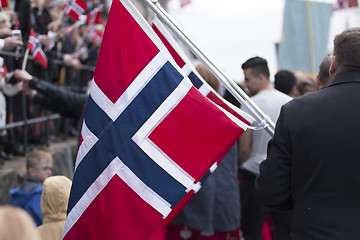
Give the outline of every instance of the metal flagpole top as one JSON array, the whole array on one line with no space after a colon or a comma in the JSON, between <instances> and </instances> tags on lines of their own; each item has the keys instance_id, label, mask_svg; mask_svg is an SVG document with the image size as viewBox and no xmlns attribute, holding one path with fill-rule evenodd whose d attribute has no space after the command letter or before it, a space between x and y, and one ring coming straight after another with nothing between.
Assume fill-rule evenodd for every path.
<instances>
[{"instance_id":1,"label":"metal flagpole top","mask_svg":"<svg viewBox=\"0 0 360 240\"><path fill-rule=\"evenodd\" d=\"M194 54L198 57L201 62L207 66L220 81L224 86L238 101L248 109L256 120L258 124L257 129L261 129L264 128L267 133L271 136L275 135L274 134L275 125L272 121L250 98L244 91L219 68L218 68L190 38L172 19L168 14L161 6L157 0L144 0L146 3L154 12L158 17L183 43L187 45Z\"/></svg>"}]
</instances>

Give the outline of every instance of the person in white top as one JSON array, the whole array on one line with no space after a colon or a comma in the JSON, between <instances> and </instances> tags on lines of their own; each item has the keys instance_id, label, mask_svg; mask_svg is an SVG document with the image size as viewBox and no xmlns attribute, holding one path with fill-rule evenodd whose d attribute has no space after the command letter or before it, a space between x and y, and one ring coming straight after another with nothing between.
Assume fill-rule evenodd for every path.
<instances>
[{"instance_id":1,"label":"person in white top","mask_svg":"<svg viewBox=\"0 0 360 240\"><path fill-rule=\"evenodd\" d=\"M4 59L0 56L0 127L4 127L6 124L6 118L7 114L6 109L6 99L4 95L12 96L16 94L11 95L10 92L18 93L22 89L17 86L23 83L13 85L9 83L6 83L5 79L7 74L7 70L6 68ZM10 19L10 15L2 10L0 13L0 50L10 51L23 44L23 42L19 40L17 36L11 36L12 34ZM7 131L5 130L0 130L0 164L2 161L11 159L7 155L4 150L4 145L8 142Z\"/></svg>"},{"instance_id":2,"label":"person in white top","mask_svg":"<svg viewBox=\"0 0 360 240\"><path fill-rule=\"evenodd\" d=\"M19 46L23 45L23 42L16 36L10 36L12 35L12 31L10 28L10 17L7 13L3 12L0 12L0 50L3 50L10 51L14 49Z\"/></svg>"},{"instance_id":3,"label":"person in white top","mask_svg":"<svg viewBox=\"0 0 360 240\"><path fill-rule=\"evenodd\" d=\"M255 239L260 240L262 231L263 224L269 216L271 212L256 202L254 195L254 184L256 176L259 175L259 165L266 157L267 144L271 137L264 129L260 130L252 130L248 129L240 138L239 149L239 159L241 166L241 173L242 181L240 184L240 190L242 213L241 223L242 223L241 229L246 240L250 240ZM266 59L255 57L246 61L242 66L245 78L245 83L252 100L264 113L270 117L275 123L279 115L281 106L293 98L275 89L269 78L270 75ZM275 234L285 232L282 230L275 229ZM284 231L289 233L290 240L290 231Z\"/></svg>"}]
</instances>

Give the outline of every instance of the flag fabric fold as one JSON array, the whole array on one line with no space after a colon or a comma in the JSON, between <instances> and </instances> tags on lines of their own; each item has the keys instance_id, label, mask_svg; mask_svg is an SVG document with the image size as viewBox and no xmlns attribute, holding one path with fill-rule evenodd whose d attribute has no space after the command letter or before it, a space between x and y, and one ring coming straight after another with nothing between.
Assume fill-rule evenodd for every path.
<instances>
[{"instance_id":1,"label":"flag fabric fold","mask_svg":"<svg viewBox=\"0 0 360 240\"><path fill-rule=\"evenodd\" d=\"M240 127L213 103L201 94L177 65L159 38L129 0L113 0L104 34L81 131L80 144L75 165L75 170L68 208L68 213L64 229L63 239L147 239L157 227L181 209L186 203L201 187L200 181L209 170L213 170L241 134L247 129L247 125Z\"/></svg>"},{"instance_id":2,"label":"flag fabric fold","mask_svg":"<svg viewBox=\"0 0 360 240\"><path fill-rule=\"evenodd\" d=\"M76 21L79 19L80 15L81 15L85 12L87 8L87 4L82 0L67 0L63 7L63 10L65 14L66 14Z\"/></svg>"},{"instance_id":3,"label":"flag fabric fold","mask_svg":"<svg viewBox=\"0 0 360 240\"><path fill-rule=\"evenodd\" d=\"M152 27L155 32L159 37L170 53L177 64L185 73L189 78L195 87L205 96L216 104L237 123L241 126L244 124L248 125L254 122L254 118L250 115L239 108L235 106L220 96L200 75L193 66L180 46L161 22L156 16L152 23ZM238 122L234 117L240 120Z\"/></svg>"},{"instance_id":4,"label":"flag fabric fold","mask_svg":"<svg viewBox=\"0 0 360 240\"><path fill-rule=\"evenodd\" d=\"M45 69L47 68L48 63L47 58L44 52L41 47L41 44L34 31L32 30L31 29L28 42L27 47L31 52L33 56L33 60L38 63Z\"/></svg>"},{"instance_id":5,"label":"flag fabric fold","mask_svg":"<svg viewBox=\"0 0 360 240\"><path fill-rule=\"evenodd\" d=\"M320 64L322 60L328 53L327 45L329 36L329 28L330 20L333 10L333 5L325 2L289 0L285 1L283 28L283 41L279 44L278 53L278 59L279 69L287 69L291 71L302 71L300 72L315 74L317 68ZM308 22L310 18L312 22Z\"/></svg>"}]
</instances>

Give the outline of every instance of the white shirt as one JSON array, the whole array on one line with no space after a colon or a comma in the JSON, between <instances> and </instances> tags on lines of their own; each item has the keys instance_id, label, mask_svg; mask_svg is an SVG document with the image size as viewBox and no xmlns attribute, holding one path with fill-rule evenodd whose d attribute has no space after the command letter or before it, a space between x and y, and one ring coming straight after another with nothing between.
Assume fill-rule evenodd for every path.
<instances>
[{"instance_id":1,"label":"white shirt","mask_svg":"<svg viewBox=\"0 0 360 240\"><path fill-rule=\"evenodd\" d=\"M275 123L279 117L281 106L286 103L292 99L291 97L275 89L271 89L267 90L263 90L258 93L251 98L256 105ZM242 168L247 170L259 176L259 165L262 161L266 159L267 151L267 145L271 137L264 129L260 130L252 131L251 149L249 157L242 165ZM248 109L243 109L246 111Z\"/></svg>"}]
</instances>

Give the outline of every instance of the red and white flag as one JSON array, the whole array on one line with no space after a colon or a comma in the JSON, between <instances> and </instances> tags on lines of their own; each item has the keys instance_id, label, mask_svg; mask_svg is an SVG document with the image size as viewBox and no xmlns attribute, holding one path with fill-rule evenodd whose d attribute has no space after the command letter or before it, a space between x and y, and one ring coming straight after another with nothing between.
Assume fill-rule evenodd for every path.
<instances>
[{"instance_id":1,"label":"red and white flag","mask_svg":"<svg viewBox=\"0 0 360 240\"><path fill-rule=\"evenodd\" d=\"M44 69L46 69L48 64L47 58L43 50L42 50L40 42L37 37L34 31L32 30L31 29L28 42L27 47L32 53L34 61L39 63Z\"/></svg>"},{"instance_id":2,"label":"red and white flag","mask_svg":"<svg viewBox=\"0 0 360 240\"><path fill-rule=\"evenodd\" d=\"M0 3L0 7L3 8L8 6L7 0L1 0Z\"/></svg>"},{"instance_id":3,"label":"red and white flag","mask_svg":"<svg viewBox=\"0 0 360 240\"><path fill-rule=\"evenodd\" d=\"M99 43L102 39L102 33L98 30L92 25L89 25L87 30L87 34L88 38L89 39L91 40L93 44L95 44Z\"/></svg>"},{"instance_id":4,"label":"red and white flag","mask_svg":"<svg viewBox=\"0 0 360 240\"><path fill-rule=\"evenodd\" d=\"M180 5L182 8L191 3L191 0L180 0Z\"/></svg>"},{"instance_id":5,"label":"red and white flag","mask_svg":"<svg viewBox=\"0 0 360 240\"><path fill-rule=\"evenodd\" d=\"M81 131L80 145L75 165L75 170L68 208L68 213L64 229L63 239L97 239L146 239L160 226L174 217L201 187L200 181L209 170L213 171L247 127L241 128L213 103L201 94L177 65L165 47L147 22L135 8L129 0L113 0L102 42Z\"/></svg>"},{"instance_id":6,"label":"red and white flag","mask_svg":"<svg viewBox=\"0 0 360 240\"><path fill-rule=\"evenodd\" d=\"M63 7L63 9L64 13L68 15L76 21L78 20L80 15L81 15L85 12L87 8L87 4L82 0L67 0Z\"/></svg>"},{"instance_id":7,"label":"red and white flag","mask_svg":"<svg viewBox=\"0 0 360 240\"><path fill-rule=\"evenodd\" d=\"M200 75L196 70L179 45L169 32L157 17L153 20L152 27L153 29L159 37L166 47L176 62L178 66L182 69L189 78L195 87L205 96L216 104L230 117L237 123L241 126L244 124L248 125L254 122L254 118L250 115L239 108L235 106L220 96Z\"/></svg>"},{"instance_id":8,"label":"red and white flag","mask_svg":"<svg viewBox=\"0 0 360 240\"><path fill-rule=\"evenodd\" d=\"M100 17L104 7L104 4L100 4L100 5L92 10L87 14L86 23L89 25L93 25L97 24L102 23L102 19Z\"/></svg>"},{"instance_id":9,"label":"red and white flag","mask_svg":"<svg viewBox=\"0 0 360 240\"><path fill-rule=\"evenodd\" d=\"M337 8L340 9L355 7L358 7L358 0L338 0L337 3Z\"/></svg>"}]
</instances>

